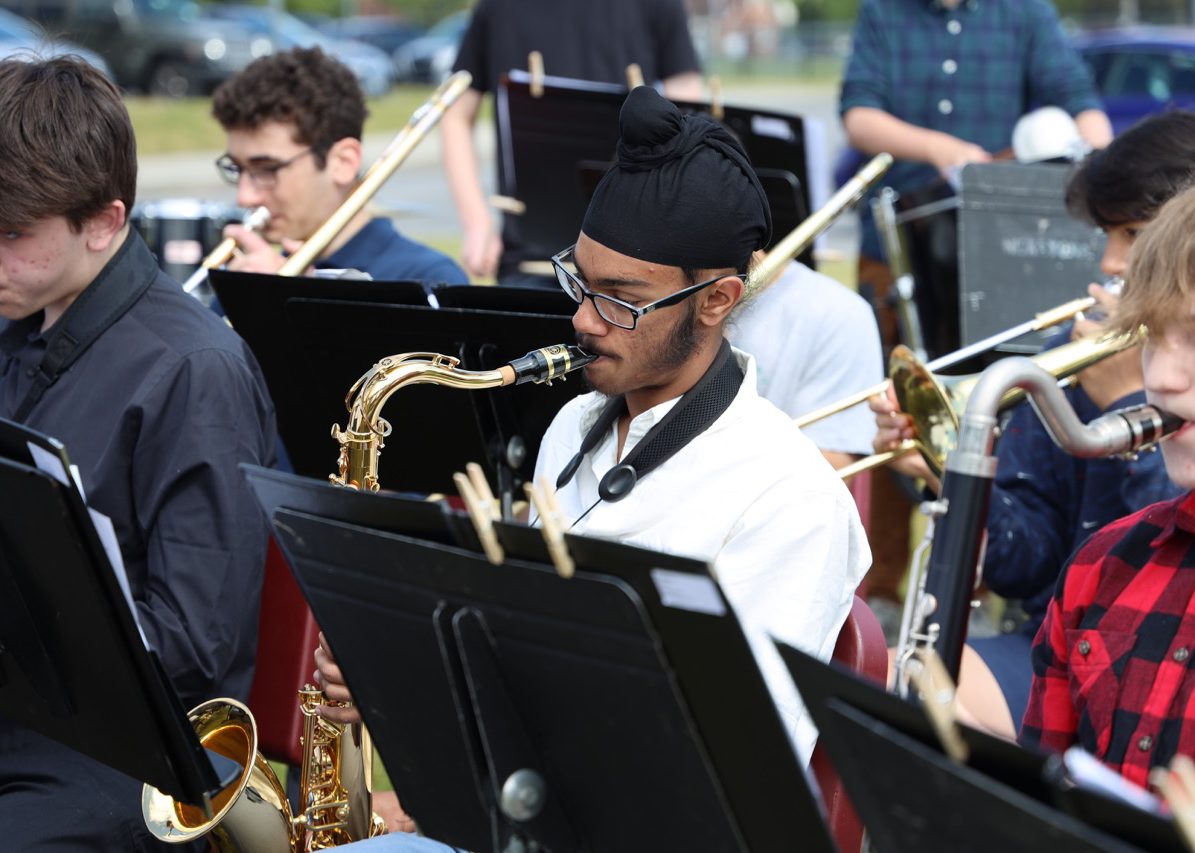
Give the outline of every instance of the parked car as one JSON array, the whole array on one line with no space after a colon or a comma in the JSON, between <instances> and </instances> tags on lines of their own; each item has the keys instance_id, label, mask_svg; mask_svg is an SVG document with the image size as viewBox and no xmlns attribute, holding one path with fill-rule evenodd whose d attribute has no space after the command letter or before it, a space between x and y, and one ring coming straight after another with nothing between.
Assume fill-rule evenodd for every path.
<instances>
[{"instance_id":1,"label":"parked car","mask_svg":"<svg viewBox=\"0 0 1195 853\"><path fill-rule=\"evenodd\" d=\"M110 67L117 83L124 88L171 96L209 93L216 85L249 63L261 49L241 27L205 18L193 0L0 0L0 6L37 23L49 32L74 41L100 54Z\"/></svg>"},{"instance_id":2,"label":"parked car","mask_svg":"<svg viewBox=\"0 0 1195 853\"><path fill-rule=\"evenodd\" d=\"M393 80L393 71L388 57L383 51L362 42L339 40L328 37L292 14L267 7L237 4L213 4L208 7L209 14L221 20L232 22L246 28L256 36L270 40L273 49L286 50L295 47L319 47L354 71L367 97L377 97L388 91Z\"/></svg>"},{"instance_id":3,"label":"parked car","mask_svg":"<svg viewBox=\"0 0 1195 853\"><path fill-rule=\"evenodd\" d=\"M314 24L320 32L333 39L354 41L367 43L383 51L390 56L400 47L425 34L426 28L392 16L372 15L362 15L340 18L326 19Z\"/></svg>"},{"instance_id":4,"label":"parked car","mask_svg":"<svg viewBox=\"0 0 1195 853\"><path fill-rule=\"evenodd\" d=\"M1093 31L1075 35L1073 42L1092 71L1114 129L1118 133L1146 115L1174 107L1195 108L1195 28L1163 27L1134 27Z\"/></svg>"},{"instance_id":5,"label":"parked car","mask_svg":"<svg viewBox=\"0 0 1195 853\"><path fill-rule=\"evenodd\" d=\"M449 76L470 19L470 11L461 11L448 16L437 23L424 35L398 48L393 55L395 79L402 82L439 83Z\"/></svg>"},{"instance_id":6,"label":"parked car","mask_svg":"<svg viewBox=\"0 0 1195 853\"><path fill-rule=\"evenodd\" d=\"M97 54L79 45L63 40L51 38L36 24L13 13L0 9L0 59L28 57L51 58L66 55L77 55L112 79L112 73L107 63Z\"/></svg>"}]
</instances>

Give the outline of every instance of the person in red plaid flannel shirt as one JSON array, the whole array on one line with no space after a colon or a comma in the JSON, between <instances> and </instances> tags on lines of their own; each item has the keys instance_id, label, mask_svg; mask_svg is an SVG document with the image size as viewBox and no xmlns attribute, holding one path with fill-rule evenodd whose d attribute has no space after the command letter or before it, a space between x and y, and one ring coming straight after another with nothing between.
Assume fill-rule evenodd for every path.
<instances>
[{"instance_id":1,"label":"person in red plaid flannel shirt","mask_svg":"<svg viewBox=\"0 0 1195 853\"><path fill-rule=\"evenodd\" d=\"M1177 752L1195 756L1195 506L1195 491L1155 504L1104 527L1079 548L1060 577L1033 649L1034 680L1021 731L1021 742L1056 752L1077 744L1134 783L1146 786L1149 768L1168 764ZM1187 189L1169 200L1133 245L1123 294L1113 322L1121 329L1149 328L1142 357L1147 401L1186 419L1188 424L1160 445L1167 472L1174 483L1188 490L1195 488L1195 189Z\"/></svg>"}]
</instances>

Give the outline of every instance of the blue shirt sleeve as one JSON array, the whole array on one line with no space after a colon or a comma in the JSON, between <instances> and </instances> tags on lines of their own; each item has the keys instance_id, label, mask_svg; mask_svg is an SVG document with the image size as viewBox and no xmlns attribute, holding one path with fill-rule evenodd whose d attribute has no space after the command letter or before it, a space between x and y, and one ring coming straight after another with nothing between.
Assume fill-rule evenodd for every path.
<instances>
[{"instance_id":1,"label":"blue shirt sleeve","mask_svg":"<svg viewBox=\"0 0 1195 853\"><path fill-rule=\"evenodd\" d=\"M872 107L891 112L890 82L885 68L889 51L888 35L884 33L883 21L878 4L873 0L865 0L860 6L852 36L852 49L844 74L839 106L840 116L853 107Z\"/></svg>"},{"instance_id":2,"label":"blue shirt sleeve","mask_svg":"<svg viewBox=\"0 0 1195 853\"><path fill-rule=\"evenodd\" d=\"M1028 52L1025 77L1031 107L1054 105L1061 107L1073 116L1088 109L1103 109L1103 105L1096 91L1091 72L1063 31L1053 5L1042 0L1026 0L1026 15L1030 25L1028 29Z\"/></svg>"}]
</instances>

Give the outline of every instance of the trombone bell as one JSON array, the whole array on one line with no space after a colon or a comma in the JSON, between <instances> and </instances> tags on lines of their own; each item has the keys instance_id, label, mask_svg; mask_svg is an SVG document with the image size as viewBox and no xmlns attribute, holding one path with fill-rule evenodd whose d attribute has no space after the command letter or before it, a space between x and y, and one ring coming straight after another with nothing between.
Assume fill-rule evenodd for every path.
<instances>
[{"instance_id":1,"label":"trombone bell","mask_svg":"<svg viewBox=\"0 0 1195 853\"><path fill-rule=\"evenodd\" d=\"M956 448L960 415L981 374L947 377L934 374L904 345L894 348L889 363L889 373L901 411L911 416L918 438L899 451L871 456L840 469L838 473L843 479L884 464L910 450L918 450L935 476L942 477L947 454ZM1140 332L1078 339L1052 349L1044 350L1029 360L1061 381L1110 356L1136 345L1141 339ZM1000 411L1004 411L1024 398L1025 390L1015 387L1005 393L1000 402Z\"/></svg>"}]
</instances>

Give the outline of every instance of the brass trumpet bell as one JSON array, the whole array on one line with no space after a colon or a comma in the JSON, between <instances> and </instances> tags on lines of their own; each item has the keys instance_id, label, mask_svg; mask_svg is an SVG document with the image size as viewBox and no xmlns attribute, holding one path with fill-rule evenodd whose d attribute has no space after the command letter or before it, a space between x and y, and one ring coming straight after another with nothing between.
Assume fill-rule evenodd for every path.
<instances>
[{"instance_id":1,"label":"brass trumpet bell","mask_svg":"<svg viewBox=\"0 0 1195 853\"><path fill-rule=\"evenodd\" d=\"M212 802L213 817L209 818L198 808L179 802L148 784L143 788L142 801L143 815L150 832L161 841L179 844L205 837L215 851L298 851L301 845L302 831L296 829L284 789L270 766L257 750L257 728L248 707L232 699L215 699L199 705L189 713L188 718L204 747L236 762L242 769L240 776L216 795Z\"/></svg>"}]
</instances>

